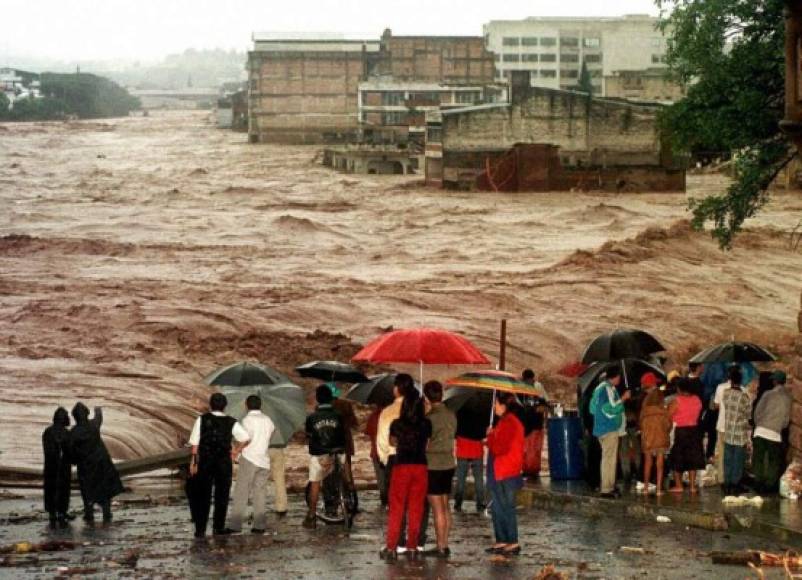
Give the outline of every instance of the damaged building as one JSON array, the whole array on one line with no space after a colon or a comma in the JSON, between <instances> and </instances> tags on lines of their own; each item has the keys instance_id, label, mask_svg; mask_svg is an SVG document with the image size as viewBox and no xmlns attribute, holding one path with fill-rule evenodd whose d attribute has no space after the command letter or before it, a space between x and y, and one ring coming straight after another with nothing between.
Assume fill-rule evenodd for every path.
<instances>
[{"instance_id":1,"label":"damaged building","mask_svg":"<svg viewBox=\"0 0 802 580\"><path fill-rule=\"evenodd\" d=\"M584 93L531 86L528 71L514 71L511 81L511 98L509 103L486 104L433 114L428 117L425 168L427 184L446 188L509 191L604 190L609 191L685 191L685 169L675 158L661 138L657 124L659 105L592 97Z\"/></svg>"},{"instance_id":2,"label":"damaged building","mask_svg":"<svg viewBox=\"0 0 802 580\"><path fill-rule=\"evenodd\" d=\"M251 142L305 143L386 142L393 144L408 141L410 132L419 136L422 150L426 108L482 102L491 94L484 88L494 82L494 56L485 49L483 37L431 36L393 36L389 29L378 39L352 39L317 37L289 38L263 34L254 34L254 48L249 54L249 138Z\"/></svg>"}]
</instances>

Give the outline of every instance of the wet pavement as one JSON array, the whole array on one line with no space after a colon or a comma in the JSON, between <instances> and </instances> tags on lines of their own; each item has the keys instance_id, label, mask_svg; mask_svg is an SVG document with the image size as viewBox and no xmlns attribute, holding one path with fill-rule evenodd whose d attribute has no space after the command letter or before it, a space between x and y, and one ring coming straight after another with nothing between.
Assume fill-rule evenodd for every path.
<instances>
[{"instance_id":1,"label":"wet pavement","mask_svg":"<svg viewBox=\"0 0 802 580\"><path fill-rule=\"evenodd\" d=\"M0 501L0 547L22 542L62 541L63 551L0 555L0 577L45 577L62 576L187 578L191 577L348 578L534 578L545 565L551 564L571 578L744 578L751 574L746 568L713 565L710 551L752 549L782 552L790 547L777 541L740 534L708 531L676 525L533 509L519 511L522 555L508 559L485 555L484 548L492 543L492 524L487 516L469 511L455 515L451 544L452 556L447 562L433 559L409 560L403 556L391 565L378 560L385 520L374 492L363 492L361 502L364 511L349 534L341 526L319 524L317 531L301 528L304 510L294 495L287 518L270 517L266 536L247 534L194 541L186 504L174 490L171 495L147 499L127 493L116 508L114 523L89 528L77 519L68 530L50 531L42 513L25 518L40 506L36 497ZM782 578L779 570L767 571L767 578Z\"/></svg>"}]
</instances>

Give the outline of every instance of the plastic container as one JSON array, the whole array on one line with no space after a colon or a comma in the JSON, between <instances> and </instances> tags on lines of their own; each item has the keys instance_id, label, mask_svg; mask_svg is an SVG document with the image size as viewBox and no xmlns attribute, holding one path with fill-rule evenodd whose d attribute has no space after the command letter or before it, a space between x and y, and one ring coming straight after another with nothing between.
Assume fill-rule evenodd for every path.
<instances>
[{"instance_id":1,"label":"plastic container","mask_svg":"<svg viewBox=\"0 0 802 580\"><path fill-rule=\"evenodd\" d=\"M583 471L584 461L581 444L582 438L582 427L580 418L573 413L567 413L562 417L552 417L548 419L547 428L549 468L551 480L577 480L583 478Z\"/></svg>"}]
</instances>

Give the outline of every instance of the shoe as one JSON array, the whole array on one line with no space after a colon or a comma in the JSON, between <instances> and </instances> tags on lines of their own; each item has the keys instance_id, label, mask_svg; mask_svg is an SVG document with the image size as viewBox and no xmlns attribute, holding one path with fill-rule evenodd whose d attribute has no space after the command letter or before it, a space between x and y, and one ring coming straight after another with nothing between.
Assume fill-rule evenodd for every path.
<instances>
[{"instance_id":1,"label":"shoe","mask_svg":"<svg viewBox=\"0 0 802 580\"><path fill-rule=\"evenodd\" d=\"M265 534L266 530L265 529L257 528L253 528L250 530L252 534L261 535Z\"/></svg>"},{"instance_id":2,"label":"shoe","mask_svg":"<svg viewBox=\"0 0 802 580\"><path fill-rule=\"evenodd\" d=\"M396 550L391 550L385 547L380 550L379 555L381 560L389 562L394 561L398 559L398 554Z\"/></svg>"},{"instance_id":3,"label":"shoe","mask_svg":"<svg viewBox=\"0 0 802 580\"><path fill-rule=\"evenodd\" d=\"M302 526L308 529L316 529L316 520L317 522L316 514L312 512L309 512L303 521Z\"/></svg>"},{"instance_id":4,"label":"shoe","mask_svg":"<svg viewBox=\"0 0 802 580\"><path fill-rule=\"evenodd\" d=\"M286 510L284 511L277 511L276 514L277 518L280 519L281 519L287 516L287 512Z\"/></svg>"},{"instance_id":5,"label":"shoe","mask_svg":"<svg viewBox=\"0 0 802 580\"><path fill-rule=\"evenodd\" d=\"M426 556L431 556L444 559L448 558L450 555L450 549L447 547L442 549L435 547L422 552Z\"/></svg>"},{"instance_id":6,"label":"shoe","mask_svg":"<svg viewBox=\"0 0 802 580\"><path fill-rule=\"evenodd\" d=\"M502 547L497 547L493 546L485 549L485 553L497 555L503 553L504 548Z\"/></svg>"},{"instance_id":7,"label":"shoe","mask_svg":"<svg viewBox=\"0 0 802 580\"><path fill-rule=\"evenodd\" d=\"M205 538L206 535L205 532L196 530L194 534L194 536L196 539Z\"/></svg>"},{"instance_id":8,"label":"shoe","mask_svg":"<svg viewBox=\"0 0 802 580\"><path fill-rule=\"evenodd\" d=\"M235 530L228 528L225 528L221 529L217 529L213 530L213 535L219 536L222 535L228 535L237 534L241 533L240 530Z\"/></svg>"},{"instance_id":9,"label":"shoe","mask_svg":"<svg viewBox=\"0 0 802 580\"><path fill-rule=\"evenodd\" d=\"M499 554L507 556L513 556L518 555L521 553L521 549L520 545L513 548L506 548L499 550Z\"/></svg>"},{"instance_id":10,"label":"shoe","mask_svg":"<svg viewBox=\"0 0 802 580\"><path fill-rule=\"evenodd\" d=\"M485 504L477 504L476 509L477 513L481 513L485 511L487 507Z\"/></svg>"},{"instance_id":11,"label":"shoe","mask_svg":"<svg viewBox=\"0 0 802 580\"><path fill-rule=\"evenodd\" d=\"M462 511L462 507L461 503L457 503L455 502L453 507L454 511L454 512L461 513Z\"/></svg>"}]
</instances>

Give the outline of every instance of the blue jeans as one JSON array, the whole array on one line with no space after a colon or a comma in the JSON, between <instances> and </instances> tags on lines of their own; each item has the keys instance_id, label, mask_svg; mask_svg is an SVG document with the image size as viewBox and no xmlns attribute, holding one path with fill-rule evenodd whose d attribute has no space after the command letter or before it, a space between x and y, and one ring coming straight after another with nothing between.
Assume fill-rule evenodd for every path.
<instances>
[{"instance_id":1,"label":"blue jeans","mask_svg":"<svg viewBox=\"0 0 802 580\"><path fill-rule=\"evenodd\" d=\"M469 468L471 469L473 476L475 488L475 499L477 507L486 505L484 483L484 477L482 471L482 465L483 461L480 457L479 459L457 459L456 474L456 484L454 494L454 502L455 506L461 506L463 500L465 484Z\"/></svg>"},{"instance_id":2,"label":"blue jeans","mask_svg":"<svg viewBox=\"0 0 802 580\"><path fill-rule=\"evenodd\" d=\"M742 478L746 459L746 446L729 445L725 443L724 450L723 464L724 470L724 485L730 486L734 486L739 484Z\"/></svg>"},{"instance_id":3,"label":"blue jeans","mask_svg":"<svg viewBox=\"0 0 802 580\"><path fill-rule=\"evenodd\" d=\"M520 485L516 478L510 478L498 481L490 487L491 502L491 512L496 542L506 544L518 544L518 536L516 506L516 492Z\"/></svg>"}]
</instances>

